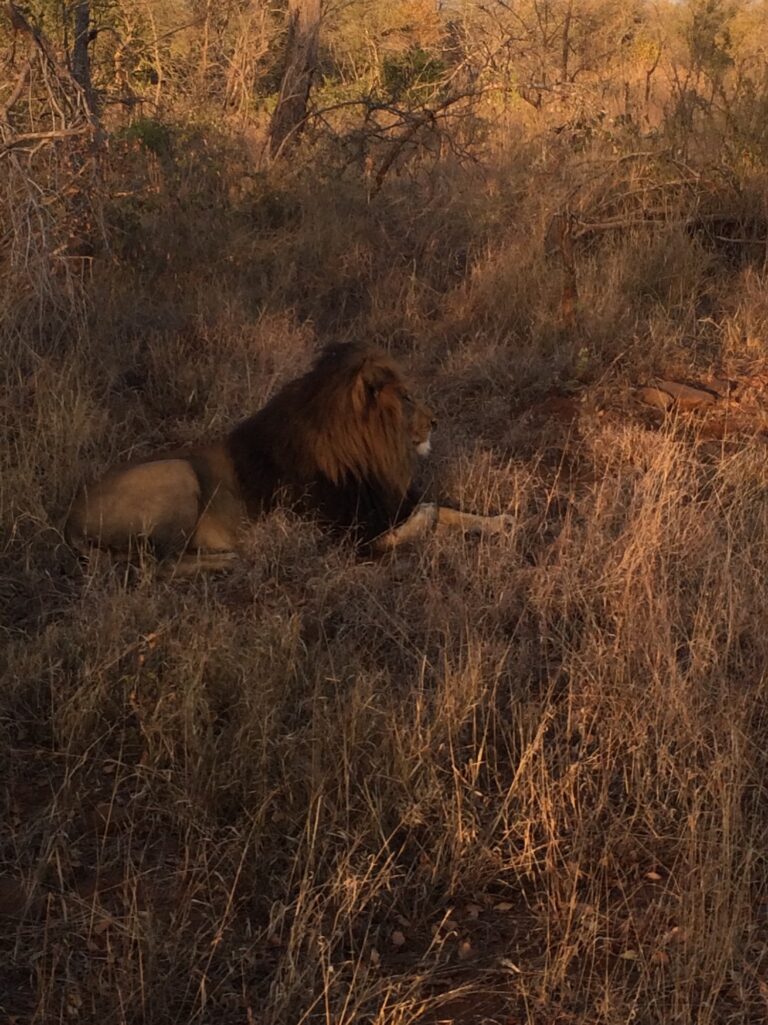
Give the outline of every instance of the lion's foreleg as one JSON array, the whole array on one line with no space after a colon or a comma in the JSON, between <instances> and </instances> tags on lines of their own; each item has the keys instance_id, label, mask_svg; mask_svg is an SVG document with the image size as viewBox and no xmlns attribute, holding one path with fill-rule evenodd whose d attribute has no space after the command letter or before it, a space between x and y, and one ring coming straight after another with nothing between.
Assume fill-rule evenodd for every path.
<instances>
[{"instance_id":1,"label":"lion's foreleg","mask_svg":"<svg viewBox=\"0 0 768 1025\"><path fill-rule=\"evenodd\" d=\"M394 549L399 545L419 538L428 532L434 529L438 521L439 510L437 505L433 503L422 503L417 505L407 520L379 537L374 543L374 550L381 553Z\"/></svg>"},{"instance_id":2,"label":"lion's foreleg","mask_svg":"<svg viewBox=\"0 0 768 1025\"><path fill-rule=\"evenodd\" d=\"M410 517L400 525L378 538L375 544L375 550L379 552L389 551L400 545L417 539L439 527L443 527L470 533L486 535L499 534L510 529L514 521L512 517L504 515L492 516L482 516L448 508L432 503L422 503L417 505Z\"/></svg>"},{"instance_id":3,"label":"lion's foreleg","mask_svg":"<svg viewBox=\"0 0 768 1025\"><path fill-rule=\"evenodd\" d=\"M437 510L437 525L460 530L465 532L486 535L492 535L502 533L510 530L515 521L513 517L503 514L492 516L486 516L468 513L445 507L439 506Z\"/></svg>"}]
</instances>

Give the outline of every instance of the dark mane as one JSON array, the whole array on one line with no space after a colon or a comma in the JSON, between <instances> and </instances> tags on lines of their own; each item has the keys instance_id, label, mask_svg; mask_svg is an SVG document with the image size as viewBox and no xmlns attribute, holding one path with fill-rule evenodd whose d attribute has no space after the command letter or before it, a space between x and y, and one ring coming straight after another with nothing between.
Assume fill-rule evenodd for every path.
<instances>
[{"instance_id":1,"label":"dark mane","mask_svg":"<svg viewBox=\"0 0 768 1025\"><path fill-rule=\"evenodd\" d=\"M235 427L226 440L249 515L255 517L272 507L279 497L316 513L326 522L345 529L355 528L361 540L368 541L408 517L416 501L411 491L415 457L403 408L403 397L409 390L396 363L383 351L363 344L353 343L326 347L306 375L285 385L260 411Z\"/></svg>"}]
</instances>

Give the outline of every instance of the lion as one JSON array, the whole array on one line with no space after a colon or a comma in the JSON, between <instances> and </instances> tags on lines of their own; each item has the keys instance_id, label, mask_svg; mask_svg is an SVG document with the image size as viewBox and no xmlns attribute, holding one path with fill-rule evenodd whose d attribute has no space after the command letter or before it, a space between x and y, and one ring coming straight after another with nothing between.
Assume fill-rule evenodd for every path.
<instances>
[{"instance_id":1,"label":"lion","mask_svg":"<svg viewBox=\"0 0 768 1025\"><path fill-rule=\"evenodd\" d=\"M420 500L413 485L417 461L429 453L436 420L433 410L416 398L398 365L384 352L365 344L348 343L325 347L307 374L286 384L262 409L235 426L224 438L195 447L152 455L111 469L102 478L82 488L72 504L64 531L70 543L84 555L97 547L125 559L147 544L177 573L227 569L237 561L244 527L281 503L313 515L332 528L352 535L358 545L380 554L440 526L485 534L500 534L510 522L507 516L478 516Z\"/></svg>"}]
</instances>

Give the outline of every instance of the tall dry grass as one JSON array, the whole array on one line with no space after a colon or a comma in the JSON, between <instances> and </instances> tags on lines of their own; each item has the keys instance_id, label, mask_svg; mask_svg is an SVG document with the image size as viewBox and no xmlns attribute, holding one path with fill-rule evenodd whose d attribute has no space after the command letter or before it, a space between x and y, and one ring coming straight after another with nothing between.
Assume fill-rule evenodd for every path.
<instances>
[{"instance_id":1,"label":"tall dry grass","mask_svg":"<svg viewBox=\"0 0 768 1025\"><path fill-rule=\"evenodd\" d=\"M677 417L660 424L633 406L627 387L651 372L755 369L765 356L765 269L738 265L678 223L598 238L579 252L580 322L567 332L558 319L561 282L537 242L559 201L540 184L541 150L517 148L481 166L444 162L423 176L392 178L372 204L359 181L297 168L252 177L213 132L208 150L187 138L171 160L128 149L112 167L104 214L110 249L75 279L50 256L11 268L3 281L0 506L3 529L0 874L0 1010L14 1022L416 1023L754 1023L766 1020L768 948L766 704L768 525L764 442L759 437L709 443ZM436 536L414 551L369 564L310 524L280 512L255 527L247 563L229 577L162 583L148 567L80 566L57 532L78 480L123 456L224 429L305 366L317 344L339 336L367 336L389 347L412 368L440 412L433 485L475 511L510 510L518 526L493 542ZM542 416L540 399L579 393L566 418Z\"/></svg>"}]
</instances>

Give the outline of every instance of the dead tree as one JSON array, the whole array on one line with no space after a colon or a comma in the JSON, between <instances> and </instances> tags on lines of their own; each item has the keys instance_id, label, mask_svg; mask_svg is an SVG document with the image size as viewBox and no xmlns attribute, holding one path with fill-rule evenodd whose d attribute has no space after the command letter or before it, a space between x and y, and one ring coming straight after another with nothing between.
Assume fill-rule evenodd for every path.
<instances>
[{"instance_id":1,"label":"dead tree","mask_svg":"<svg viewBox=\"0 0 768 1025\"><path fill-rule=\"evenodd\" d=\"M88 47L91 41L90 0L78 0L74 12L74 42L72 64L72 74L76 82L80 85L91 113L95 114L95 100L92 86L90 64L90 57Z\"/></svg>"},{"instance_id":2,"label":"dead tree","mask_svg":"<svg viewBox=\"0 0 768 1025\"><path fill-rule=\"evenodd\" d=\"M89 40L89 2L80 0L75 18L76 36L74 50L69 59L14 2L3 6L14 34L14 45L26 43L27 53L8 99L0 107L0 183L0 216L6 214L11 228L5 233L1 249L7 246L11 265L27 268L36 257L41 267L85 266L94 251L101 229L99 155L99 124L87 92L91 88L87 48Z\"/></svg>"},{"instance_id":3,"label":"dead tree","mask_svg":"<svg viewBox=\"0 0 768 1025\"><path fill-rule=\"evenodd\" d=\"M296 139L304 123L312 80L317 67L322 0L288 0L288 32L283 73L278 101L270 125L270 152L273 157L277 156Z\"/></svg>"}]
</instances>

